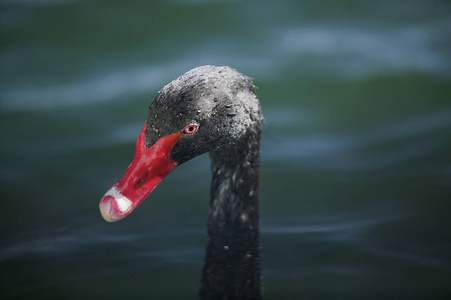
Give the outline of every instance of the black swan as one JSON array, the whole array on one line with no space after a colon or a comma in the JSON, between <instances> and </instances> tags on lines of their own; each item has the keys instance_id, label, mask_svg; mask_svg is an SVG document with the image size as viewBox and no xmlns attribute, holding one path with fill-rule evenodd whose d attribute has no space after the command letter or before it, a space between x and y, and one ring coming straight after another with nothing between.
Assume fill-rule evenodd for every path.
<instances>
[{"instance_id":1,"label":"black swan","mask_svg":"<svg viewBox=\"0 0 451 300\"><path fill-rule=\"evenodd\" d=\"M212 166L210 211L208 223L208 242L200 294L201 299L261 299L260 251L258 197L260 145L261 127L263 120L259 103L251 79L228 67L202 66L189 71L164 87L152 101L147 119L137 141L135 157L123 178L111 187L102 198L99 205L102 216L108 222L118 221L130 214L175 167L201 154L209 152Z\"/></svg>"}]
</instances>

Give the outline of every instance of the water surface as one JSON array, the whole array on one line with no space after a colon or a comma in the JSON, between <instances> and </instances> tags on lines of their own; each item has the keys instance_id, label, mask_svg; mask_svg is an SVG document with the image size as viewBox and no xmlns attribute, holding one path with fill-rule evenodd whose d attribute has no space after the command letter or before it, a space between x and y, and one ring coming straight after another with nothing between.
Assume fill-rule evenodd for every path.
<instances>
[{"instance_id":1,"label":"water surface","mask_svg":"<svg viewBox=\"0 0 451 300\"><path fill-rule=\"evenodd\" d=\"M122 176L133 157L134 143L145 119L150 101L162 86L193 67L206 64L229 65L254 78L266 121L262 141L261 191L261 216L264 295L266 299L360 299L364 298L441 299L451 294L451 231L449 219L451 211L451 56L451 9L447 1L355 1L181 1L22 1L1 2L0 91L0 193L2 200L0 259L0 293L8 298L58 298L79 299L83 297L118 298L197 299L205 247L210 175L208 156L199 157L177 168L131 216L113 225L102 221L97 205L104 192Z\"/></svg>"}]
</instances>

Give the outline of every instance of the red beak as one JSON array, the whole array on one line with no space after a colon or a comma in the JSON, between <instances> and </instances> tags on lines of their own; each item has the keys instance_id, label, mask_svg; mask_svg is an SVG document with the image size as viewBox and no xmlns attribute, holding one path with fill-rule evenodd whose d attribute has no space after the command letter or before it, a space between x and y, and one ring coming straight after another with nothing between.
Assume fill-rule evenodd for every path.
<instances>
[{"instance_id":1,"label":"red beak","mask_svg":"<svg viewBox=\"0 0 451 300\"><path fill-rule=\"evenodd\" d=\"M183 135L183 133L176 133L160 138L152 147L148 148L145 145L146 122L136 143L136 150L134 160L128 168L124 177L111 187L102 198L99 205L100 210L103 217L107 222L112 222L120 220L124 218L128 215L149 195L160 182L164 178L177 166L177 163L170 158L171 151L176 143Z\"/></svg>"}]
</instances>

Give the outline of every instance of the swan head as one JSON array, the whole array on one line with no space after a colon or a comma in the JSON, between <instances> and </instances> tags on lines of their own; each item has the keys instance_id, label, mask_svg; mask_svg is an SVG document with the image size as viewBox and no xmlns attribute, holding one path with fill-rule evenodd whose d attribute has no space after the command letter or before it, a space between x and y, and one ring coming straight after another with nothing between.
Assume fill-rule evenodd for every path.
<instances>
[{"instance_id":1,"label":"swan head","mask_svg":"<svg viewBox=\"0 0 451 300\"><path fill-rule=\"evenodd\" d=\"M247 131L260 126L263 121L260 108L251 79L228 67L202 66L189 71L167 85L159 92L150 105L148 116L137 141L134 160L128 168L124 177L109 189L102 198L99 205L102 216L106 221L111 222L123 219L134 210L175 167L197 156L207 152L220 150L225 145L232 145L245 135Z\"/></svg>"}]
</instances>

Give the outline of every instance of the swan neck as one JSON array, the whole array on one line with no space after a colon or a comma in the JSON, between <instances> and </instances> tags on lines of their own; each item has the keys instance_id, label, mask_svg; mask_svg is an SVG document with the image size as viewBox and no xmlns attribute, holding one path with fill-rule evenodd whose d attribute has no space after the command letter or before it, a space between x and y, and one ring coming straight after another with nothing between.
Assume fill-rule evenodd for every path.
<instances>
[{"instance_id":1,"label":"swan neck","mask_svg":"<svg viewBox=\"0 0 451 300\"><path fill-rule=\"evenodd\" d=\"M207 254L204 268L201 298L206 299L222 299L226 294L228 299L261 299L260 274L260 251L259 228L258 195L260 148L260 128L247 131L244 137L233 144L222 147L210 153L213 175L211 189L210 214L208 224L208 237Z\"/></svg>"}]
</instances>

